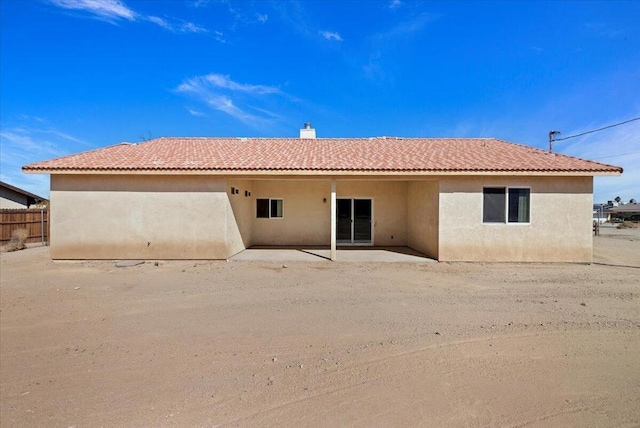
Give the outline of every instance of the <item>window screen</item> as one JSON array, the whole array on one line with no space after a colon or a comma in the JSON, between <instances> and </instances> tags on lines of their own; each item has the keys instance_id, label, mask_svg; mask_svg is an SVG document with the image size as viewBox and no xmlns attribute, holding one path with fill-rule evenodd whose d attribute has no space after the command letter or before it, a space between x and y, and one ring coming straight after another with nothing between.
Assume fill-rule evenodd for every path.
<instances>
[{"instance_id":1,"label":"window screen","mask_svg":"<svg viewBox=\"0 0 640 428\"><path fill-rule=\"evenodd\" d=\"M268 218L269 216L269 199L258 199L256 200L257 212L257 217L260 218Z\"/></svg>"},{"instance_id":2,"label":"window screen","mask_svg":"<svg viewBox=\"0 0 640 428\"><path fill-rule=\"evenodd\" d=\"M516 223L529 223L530 219L530 189L509 188L509 195L508 221Z\"/></svg>"},{"instance_id":3,"label":"window screen","mask_svg":"<svg viewBox=\"0 0 640 428\"><path fill-rule=\"evenodd\" d=\"M270 213L270 217L273 218L279 218L283 217L283 200L279 199L271 199L270 202L271 209Z\"/></svg>"},{"instance_id":4,"label":"window screen","mask_svg":"<svg viewBox=\"0 0 640 428\"><path fill-rule=\"evenodd\" d=\"M505 223L505 195L505 188L483 188L483 222L488 223Z\"/></svg>"}]
</instances>

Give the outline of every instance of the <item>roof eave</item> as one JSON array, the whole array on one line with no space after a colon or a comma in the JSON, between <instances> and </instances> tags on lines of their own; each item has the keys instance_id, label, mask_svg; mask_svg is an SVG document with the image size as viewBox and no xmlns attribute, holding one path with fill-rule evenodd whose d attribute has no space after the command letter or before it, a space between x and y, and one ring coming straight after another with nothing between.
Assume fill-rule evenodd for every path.
<instances>
[{"instance_id":1,"label":"roof eave","mask_svg":"<svg viewBox=\"0 0 640 428\"><path fill-rule=\"evenodd\" d=\"M357 170L349 169L226 169L142 169L88 169L23 168L23 172L30 174L75 175L96 175L100 174L119 175L205 175L222 176L245 176L249 175L262 176L276 175L283 176L291 175L296 176L304 175L309 176L344 175L363 176L361 175L390 176L404 175L409 176L470 176L555 176L621 176L622 170L602 170L598 171L582 170L441 170L386 170L364 169Z\"/></svg>"}]
</instances>

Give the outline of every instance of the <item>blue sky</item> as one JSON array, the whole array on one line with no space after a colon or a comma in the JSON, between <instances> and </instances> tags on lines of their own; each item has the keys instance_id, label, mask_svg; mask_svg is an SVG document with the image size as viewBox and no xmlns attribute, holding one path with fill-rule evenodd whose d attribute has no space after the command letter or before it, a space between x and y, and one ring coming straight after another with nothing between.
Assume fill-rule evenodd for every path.
<instances>
[{"instance_id":1,"label":"blue sky","mask_svg":"<svg viewBox=\"0 0 640 428\"><path fill-rule=\"evenodd\" d=\"M48 176L23 174L19 168L27 163L127 141L132 142L163 136L269 136L296 137L303 122L312 122L320 137L402 136L407 137L494 137L546 149L549 130L561 130L564 137L640 116L640 1L496 2L331 1L293 2L191 0L179 1L53 0L1 0L0 5L0 179L41 195L48 195ZM607 201L617 196L640 199L640 121L554 144L555 151L625 167L624 176L595 178L595 201Z\"/></svg>"}]
</instances>

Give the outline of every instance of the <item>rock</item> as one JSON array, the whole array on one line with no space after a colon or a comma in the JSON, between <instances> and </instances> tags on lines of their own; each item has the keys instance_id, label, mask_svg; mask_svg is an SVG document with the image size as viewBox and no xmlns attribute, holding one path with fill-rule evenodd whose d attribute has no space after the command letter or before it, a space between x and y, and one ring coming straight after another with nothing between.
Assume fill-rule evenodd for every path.
<instances>
[{"instance_id":1,"label":"rock","mask_svg":"<svg viewBox=\"0 0 640 428\"><path fill-rule=\"evenodd\" d=\"M439 332L435 332L435 335L440 335L440 333Z\"/></svg>"},{"instance_id":2,"label":"rock","mask_svg":"<svg viewBox=\"0 0 640 428\"><path fill-rule=\"evenodd\" d=\"M124 260L126 261L122 261L116 262L115 266L119 268L133 267L134 266L140 265L145 263L144 261L136 260Z\"/></svg>"},{"instance_id":3,"label":"rock","mask_svg":"<svg viewBox=\"0 0 640 428\"><path fill-rule=\"evenodd\" d=\"M79 287L74 287L74 290L78 290L81 288Z\"/></svg>"},{"instance_id":4,"label":"rock","mask_svg":"<svg viewBox=\"0 0 640 428\"><path fill-rule=\"evenodd\" d=\"M283 265L282 268L287 268L288 266L287 265Z\"/></svg>"},{"instance_id":5,"label":"rock","mask_svg":"<svg viewBox=\"0 0 640 428\"><path fill-rule=\"evenodd\" d=\"M583 302L579 304L582 306L587 306L586 303Z\"/></svg>"},{"instance_id":6,"label":"rock","mask_svg":"<svg viewBox=\"0 0 640 428\"><path fill-rule=\"evenodd\" d=\"M154 262L154 266L158 267L159 266L159 262L155 261L157 262Z\"/></svg>"},{"instance_id":7,"label":"rock","mask_svg":"<svg viewBox=\"0 0 640 428\"><path fill-rule=\"evenodd\" d=\"M272 360L273 362L277 362L278 361L276 357L275 356Z\"/></svg>"}]
</instances>

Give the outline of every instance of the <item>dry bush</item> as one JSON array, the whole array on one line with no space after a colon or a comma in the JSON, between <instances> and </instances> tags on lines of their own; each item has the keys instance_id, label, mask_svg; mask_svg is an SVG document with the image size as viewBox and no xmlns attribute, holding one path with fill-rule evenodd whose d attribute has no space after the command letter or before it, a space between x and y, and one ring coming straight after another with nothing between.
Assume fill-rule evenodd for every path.
<instances>
[{"instance_id":1,"label":"dry bush","mask_svg":"<svg viewBox=\"0 0 640 428\"><path fill-rule=\"evenodd\" d=\"M624 221L618 225L617 228L618 229L625 229L640 228L640 223L635 223L631 221Z\"/></svg>"},{"instance_id":2,"label":"dry bush","mask_svg":"<svg viewBox=\"0 0 640 428\"><path fill-rule=\"evenodd\" d=\"M26 246L25 243L29 236L27 229L15 229L11 235L11 239L8 244L4 246L3 250L8 252L21 250L27 247Z\"/></svg>"}]
</instances>

